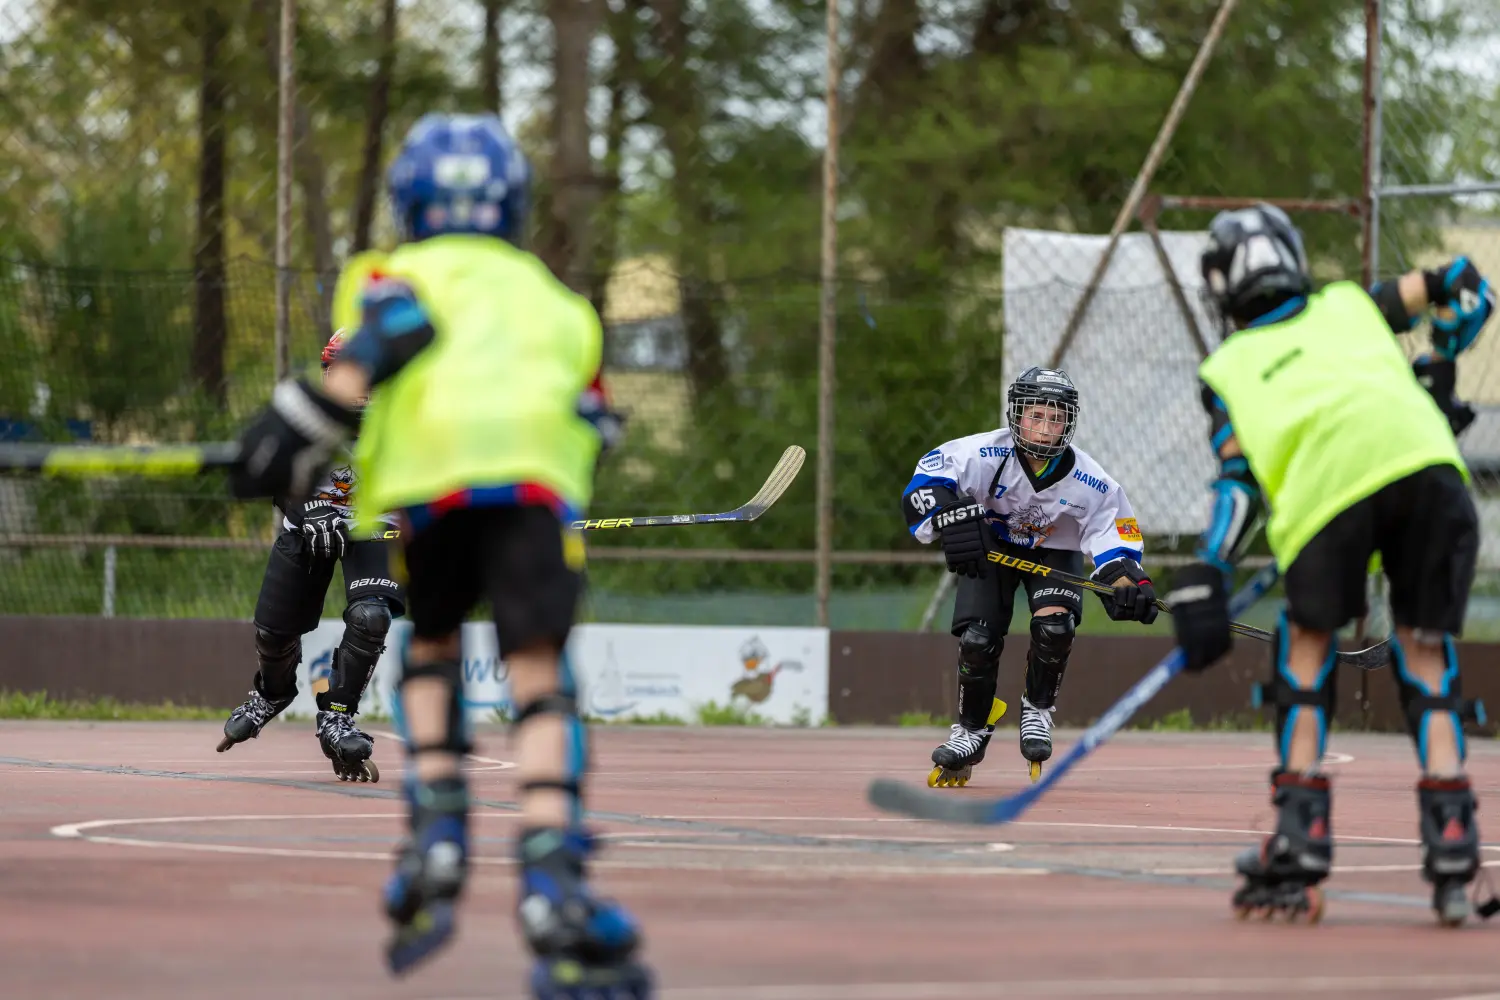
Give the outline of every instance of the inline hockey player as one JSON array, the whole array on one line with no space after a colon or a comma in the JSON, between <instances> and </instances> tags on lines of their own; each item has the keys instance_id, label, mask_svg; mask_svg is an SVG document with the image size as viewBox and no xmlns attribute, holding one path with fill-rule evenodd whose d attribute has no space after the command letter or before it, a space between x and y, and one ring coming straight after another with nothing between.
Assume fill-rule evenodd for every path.
<instances>
[{"instance_id":1,"label":"inline hockey player","mask_svg":"<svg viewBox=\"0 0 1500 1000\"><path fill-rule=\"evenodd\" d=\"M1424 392L1391 332L1406 332L1432 307L1435 358L1418 360L1448 364L1474 341L1495 308L1495 292L1466 258L1365 290L1350 282L1334 282L1314 294L1301 234L1279 208L1263 205L1216 216L1200 266L1227 338L1201 365L1202 398L1211 420L1211 445L1220 463L1211 522L1199 541L1200 561L1179 571L1167 600L1188 670L1201 671L1229 652L1228 576L1268 508L1267 539L1283 574L1287 601L1278 624L1270 682L1260 690L1276 708L1278 760L1271 774L1272 800L1278 810L1275 832L1236 860L1243 883L1232 900L1237 911L1319 918L1333 854L1330 781L1319 769L1336 703L1336 631L1364 613L1366 568L1377 552L1390 585L1393 673L1421 768L1416 790L1424 877L1433 887L1432 904L1443 924L1459 925L1471 912L1464 890L1480 868L1475 797L1466 774L1462 721L1475 715L1475 703L1463 699L1455 643L1463 622L1479 545L1477 514L1466 485L1468 474L1456 444L1451 392Z\"/></svg>"},{"instance_id":2,"label":"inline hockey player","mask_svg":"<svg viewBox=\"0 0 1500 1000\"><path fill-rule=\"evenodd\" d=\"M1031 616L1019 744L1033 782L1052 753L1051 721L1084 603L1081 589L1045 575L1048 567L1081 576L1085 551L1094 565L1093 578L1115 589L1100 599L1112 620L1151 623L1158 616L1154 587L1142 567L1143 539L1125 491L1093 458L1072 444L1080 413L1078 390L1063 371L1031 367L1007 389L1007 426L945 443L922 457L901 498L908 528L920 543L940 542L950 571L959 574L951 634L959 638L957 719L946 742L933 751L929 787L964 786L981 760L1006 705L996 697L998 666L1011 620L1017 586L1025 588Z\"/></svg>"},{"instance_id":3,"label":"inline hockey player","mask_svg":"<svg viewBox=\"0 0 1500 1000\"><path fill-rule=\"evenodd\" d=\"M278 490L320 465L355 425L354 400L370 393L356 452L361 510L399 513L412 640L403 657L400 703L411 758L406 782L411 828L384 899L396 932L386 951L392 971L403 973L449 940L469 864L468 797L459 757L469 749L461 697L460 626L475 603L488 598L517 710L515 727L522 812L517 844L521 888L516 916L536 958L530 985L536 998L642 998L650 995L651 976L637 957L640 931L625 910L589 891L585 865L596 842L582 824L581 786L587 767L586 732L577 712L575 683L562 656L582 587L583 544L569 524L590 502L597 458L619 432L598 381L603 335L598 314L521 247L531 169L497 116L427 115L409 132L389 173L390 194L402 241L364 287L361 324L330 372L325 392L305 383L285 382L241 441L246 460L232 482L242 496Z\"/></svg>"},{"instance_id":4,"label":"inline hockey player","mask_svg":"<svg viewBox=\"0 0 1500 1000\"><path fill-rule=\"evenodd\" d=\"M354 725L360 702L383 650L393 618L404 614L404 591L390 575L388 541L354 536L350 531L356 483L351 456L344 454L345 463L331 472L310 496L278 498L276 505L283 513L283 529L272 546L253 618L258 666L248 698L226 720L218 752L258 736L266 725L295 701L303 635L317 627L336 564L342 563L346 601L343 636L333 653L328 688L317 693L316 734L340 781L379 781L379 771L373 760L374 739ZM320 357L324 380L342 347L344 331L335 331ZM395 527L388 518L376 526L381 534Z\"/></svg>"}]
</instances>

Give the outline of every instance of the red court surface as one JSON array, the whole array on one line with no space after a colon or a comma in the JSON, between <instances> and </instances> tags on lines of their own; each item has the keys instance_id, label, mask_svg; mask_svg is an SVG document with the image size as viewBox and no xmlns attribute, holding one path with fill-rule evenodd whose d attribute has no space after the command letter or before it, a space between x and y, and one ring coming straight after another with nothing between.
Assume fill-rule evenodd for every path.
<instances>
[{"instance_id":1,"label":"red court surface","mask_svg":"<svg viewBox=\"0 0 1500 1000\"><path fill-rule=\"evenodd\" d=\"M1268 826L1269 734L1119 734L1012 826L948 828L881 815L864 801L867 781L883 774L923 781L938 731L847 729L804 731L606 727L593 730L596 768L590 801L609 846L596 867L599 884L644 919L648 950L667 1000L962 1000L984 997L1279 997L1500 998L1500 920L1447 931L1436 926L1417 869L1413 750L1403 737L1340 735L1332 742L1337 856L1324 923L1314 927L1235 921L1229 909L1231 858ZM520 996L527 962L511 917L515 873L508 859L515 818L505 733L482 730L472 769L479 865L463 907L460 937L446 953L400 982L385 973L378 950L386 932L377 900L401 825L400 756L393 738L378 741L379 785L341 785L328 770L307 722L277 723L259 740L217 755L218 724L93 724L0 722L0 995L9 998L118 998L491 1000ZM969 788L943 794L991 797L1026 782L1012 730L1001 732ZM1500 747L1483 739L1470 745L1483 823L1499 824Z\"/></svg>"}]
</instances>

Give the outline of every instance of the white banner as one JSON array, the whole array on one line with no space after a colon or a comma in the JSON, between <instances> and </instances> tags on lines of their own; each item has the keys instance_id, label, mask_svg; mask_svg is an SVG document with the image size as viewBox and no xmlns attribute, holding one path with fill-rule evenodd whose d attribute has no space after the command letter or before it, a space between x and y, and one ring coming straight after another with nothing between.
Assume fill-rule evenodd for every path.
<instances>
[{"instance_id":1,"label":"white banner","mask_svg":"<svg viewBox=\"0 0 1500 1000\"><path fill-rule=\"evenodd\" d=\"M610 720L670 717L695 724L706 706L753 715L766 723L816 725L828 714L828 632L818 628L586 624L575 627L565 654L578 682L580 711L585 715ZM512 712L506 666L497 651L493 626L487 622L470 622L463 626L463 663L466 713L472 722L495 721ZM333 651L342 636L344 622L326 618L304 638L298 697L286 714L312 715L316 710L313 692L328 683ZM399 670L399 652L411 625L403 619L395 622L374 676L361 704L361 711L392 715L394 682Z\"/></svg>"}]
</instances>

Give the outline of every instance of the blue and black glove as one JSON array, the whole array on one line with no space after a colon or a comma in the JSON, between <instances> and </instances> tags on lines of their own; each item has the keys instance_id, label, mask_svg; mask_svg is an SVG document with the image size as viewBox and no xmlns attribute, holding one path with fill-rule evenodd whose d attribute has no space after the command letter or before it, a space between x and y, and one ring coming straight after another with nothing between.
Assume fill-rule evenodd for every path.
<instances>
[{"instance_id":1,"label":"blue and black glove","mask_svg":"<svg viewBox=\"0 0 1500 1000\"><path fill-rule=\"evenodd\" d=\"M1496 291L1466 256L1459 256L1444 269L1424 271L1427 297L1432 306L1450 308L1452 315L1439 315L1435 308L1431 321L1434 352L1439 360L1452 361L1474 343L1485 324L1496 310Z\"/></svg>"}]
</instances>

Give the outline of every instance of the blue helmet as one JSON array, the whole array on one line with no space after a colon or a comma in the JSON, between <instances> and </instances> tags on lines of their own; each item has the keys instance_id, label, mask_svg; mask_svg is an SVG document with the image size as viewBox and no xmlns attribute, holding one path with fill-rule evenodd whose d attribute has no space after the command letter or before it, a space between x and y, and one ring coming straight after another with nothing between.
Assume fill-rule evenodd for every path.
<instances>
[{"instance_id":1,"label":"blue helmet","mask_svg":"<svg viewBox=\"0 0 1500 1000\"><path fill-rule=\"evenodd\" d=\"M425 114L410 130L389 170L387 180L396 226L402 241L413 241L447 233L472 233L494 236L516 244L520 242L529 206L531 167L497 115Z\"/></svg>"}]
</instances>

